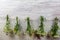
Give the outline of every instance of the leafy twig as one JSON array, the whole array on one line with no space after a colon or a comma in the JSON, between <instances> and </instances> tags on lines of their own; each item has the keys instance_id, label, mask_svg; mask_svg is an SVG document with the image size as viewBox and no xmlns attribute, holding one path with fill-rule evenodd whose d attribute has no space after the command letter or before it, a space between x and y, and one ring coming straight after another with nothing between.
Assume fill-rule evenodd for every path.
<instances>
[{"instance_id":1,"label":"leafy twig","mask_svg":"<svg viewBox=\"0 0 60 40\"><path fill-rule=\"evenodd\" d=\"M20 27L18 21L18 17L16 17L16 23L14 29L14 33L18 35L20 35Z\"/></svg>"},{"instance_id":2,"label":"leafy twig","mask_svg":"<svg viewBox=\"0 0 60 40\"><path fill-rule=\"evenodd\" d=\"M9 34L13 34L13 30L12 30L10 25L9 16L7 14L6 19L6 23L4 28L4 32L8 35Z\"/></svg>"},{"instance_id":3,"label":"leafy twig","mask_svg":"<svg viewBox=\"0 0 60 40\"><path fill-rule=\"evenodd\" d=\"M35 31L35 35L39 40L41 36L45 36L45 34L46 34L44 30L44 26L43 21L44 23L44 17L42 15L40 18L40 25L38 29L38 30Z\"/></svg>"},{"instance_id":4,"label":"leafy twig","mask_svg":"<svg viewBox=\"0 0 60 40\"><path fill-rule=\"evenodd\" d=\"M27 18L27 29L26 30L29 35L32 36L34 31L31 26L30 24L30 20L28 16Z\"/></svg>"},{"instance_id":5,"label":"leafy twig","mask_svg":"<svg viewBox=\"0 0 60 40\"><path fill-rule=\"evenodd\" d=\"M58 23L58 19L57 16L54 20L52 27L49 33L47 34L50 34L46 36L48 36L56 38L59 37L57 33L57 32L59 28Z\"/></svg>"}]
</instances>

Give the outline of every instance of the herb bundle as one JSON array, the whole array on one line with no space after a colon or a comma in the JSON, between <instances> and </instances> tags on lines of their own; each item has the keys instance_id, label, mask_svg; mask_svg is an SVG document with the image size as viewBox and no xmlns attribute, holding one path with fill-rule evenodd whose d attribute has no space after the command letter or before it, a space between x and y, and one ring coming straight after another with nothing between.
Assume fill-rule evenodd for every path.
<instances>
[{"instance_id":1,"label":"herb bundle","mask_svg":"<svg viewBox=\"0 0 60 40\"><path fill-rule=\"evenodd\" d=\"M30 20L28 16L27 18L27 27L26 31L31 37L33 34L34 30L32 28L30 24Z\"/></svg>"},{"instance_id":2,"label":"herb bundle","mask_svg":"<svg viewBox=\"0 0 60 40\"><path fill-rule=\"evenodd\" d=\"M57 33L57 32L59 28L58 23L58 19L57 16L54 20L52 27L49 33L50 34L46 36L50 36L54 38L55 38L59 37Z\"/></svg>"},{"instance_id":3,"label":"herb bundle","mask_svg":"<svg viewBox=\"0 0 60 40\"><path fill-rule=\"evenodd\" d=\"M18 17L16 17L16 23L14 29L14 33L18 35L20 35L20 27L18 21Z\"/></svg>"},{"instance_id":4,"label":"herb bundle","mask_svg":"<svg viewBox=\"0 0 60 40\"><path fill-rule=\"evenodd\" d=\"M5 31L6 35L11 34L13 34L13 30L12 30L10 25L9 16L7 14L6 19L6 23L4 29L4 33Z\"/></svg>"},{"instance_id":5,"label":"herb bundle","mask_svg":"<svg viewBox=\"0 0 60 40\"><path fill-rule=\"evenodd\" d=\"M44 17L42 15L40 18L40 25L38 29L38 30L35 31L35 36L40 39L40 36L45 36L44 26L43 21L44 23Z\"/></svg>"}]
</instances>

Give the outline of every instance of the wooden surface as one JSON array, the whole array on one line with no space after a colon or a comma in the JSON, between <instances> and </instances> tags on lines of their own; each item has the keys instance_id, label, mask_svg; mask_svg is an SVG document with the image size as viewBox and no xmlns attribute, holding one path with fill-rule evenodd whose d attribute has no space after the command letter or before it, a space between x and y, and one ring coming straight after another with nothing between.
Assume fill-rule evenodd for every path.
<instances>
[{"instance_id":1,"label":"wooden surface","mask_svg":"<svg viewBox=\"0 0 60 40\"><path fill-rule=\"evenodd\" d=\"M20 37L20 38L17 36L16 36L13 38L10 37L5 35L4 31L3 33L3 28L5 24L5 17L8 13L11 19L11 26L14 27L15 21L15 17L18 16L21 22L20 22L23 29L21 30L25 31L26 27L26 20L25 22L26 17L28 17L29 16L31 20L32 23L31 24L32 28L33 26L35 30L36 29L39 28L36 26L39 26L39 22L38 19L39 21L39 16L44 15L42 16L46 17L47 20L52 20L54 17L59 16L59 20L60 18L60 0L0 0L0 40L33 40L33 39L27 36L25 37ZM52 21L46 21L44 22L45 26L46 27L44 27L46 32L48 32L49 31L52 24ZM50 39L42 38L42 40L48 40ZM59 29L58 34L60 34L60 30ZM60 26L60 21L58 25ZM36 40L35 38L34 40ZM59 38L58 40L60 40ZM54 38L54 40L55 40L55 39Z\"/></svg>"}]
</instances>

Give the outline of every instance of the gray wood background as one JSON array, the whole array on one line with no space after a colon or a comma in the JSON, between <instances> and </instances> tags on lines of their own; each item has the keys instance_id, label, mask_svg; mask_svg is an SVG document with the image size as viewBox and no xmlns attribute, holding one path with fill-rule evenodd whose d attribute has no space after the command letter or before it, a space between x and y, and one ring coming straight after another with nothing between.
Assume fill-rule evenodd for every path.
<instances>
[{"instance_id":1,"label":"gray wood background","mask_svg":"<svg viewBox=\"0 0 60 40\"><path fill-rule=\"evenodd\" d=\"M29 15L30 19L31 19L31 25L34 29L37 29L39 25L39 16L41 16L41 15L45 17L46 19L44 23L45 25L44 26L46 26L44 28L47 33L50 29L52 24L52 21L54 17L56 17L57 16L60 19L60 0L0 0L0 40L33 40L33 38L28 37L27 35L25 37L20 37L20 38L17 36L14 37L14 38L11 38L12 37L6 36L5 33L3 32L3 28L5 24L5 17L8 14L10 16L10 19L11 19L11 26L12 26L12 29L14 27L15 24L15 17L18 16L20 20L20 24L21 24L22 28L23 31L25 31L26 28L26 20L25 21L26 17L28 17ZM47 40L45 37L44 38L42 38L42 40ZM58 30L58 34L60 34L60 30ZM60 21L58 25L60 26ZM35 38L34 40L36 40ZM49 40L49 39L48 39ZM55 40L55 39L54 40Z\"/></svg>"}]
</instances>

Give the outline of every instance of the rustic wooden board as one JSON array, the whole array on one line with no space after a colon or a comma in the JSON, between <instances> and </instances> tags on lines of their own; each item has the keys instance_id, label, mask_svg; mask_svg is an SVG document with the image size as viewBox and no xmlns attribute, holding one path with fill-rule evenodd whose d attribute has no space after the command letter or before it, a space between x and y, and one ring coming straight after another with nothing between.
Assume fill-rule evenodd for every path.
<instances>
[{"instance_id":1,"label":"rustic wooden board","mask_svg":"<svg viewBox=\"0 0 60 40\"><path fill-rule=\"evenodd\" d=\"M59 19L60 19L60 0L0 0L0 40L34 40L28 36L27 36L26 37L24 36L24 37L21 37L20 38L18 36L16 36L12 38L10 37L5 35L5 33L3 32L3 28L5 24L5 17L6 15L9 14L10 18L11 18L11 25L13 27L15 23L15 18L17 16L20 18L21 24L23 28L22 30L25 30L26 29L26 21L25 21L25 18L29 16L31 19L32 24L31 25L32 25L32 27L34 27L34 29L37 29L37 27L39 25L39 21L38 21L39 16L41 16L41 15L47 18L46 18L48 21L45 21L44 24L45 24L45 31L48 32L49 31L52 24L52 21L49 21L49 20L52 20L54 17L59 16ZM51 39L46 39L46 37L45 38L42 38L42 40L51 40ZM54 39L54 40L60 40L60 39ZM60 30L59 30L59 34L60 34ZM59 22L59 25L60 25L60 22ZM37 40L37 39L34 39ZM33 25L32 24L33 24Z\"/></svg>"}]
</instances>

